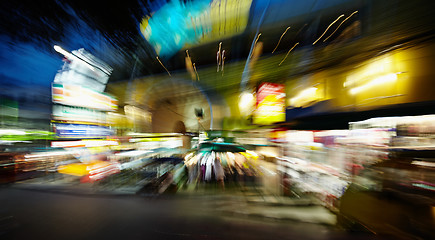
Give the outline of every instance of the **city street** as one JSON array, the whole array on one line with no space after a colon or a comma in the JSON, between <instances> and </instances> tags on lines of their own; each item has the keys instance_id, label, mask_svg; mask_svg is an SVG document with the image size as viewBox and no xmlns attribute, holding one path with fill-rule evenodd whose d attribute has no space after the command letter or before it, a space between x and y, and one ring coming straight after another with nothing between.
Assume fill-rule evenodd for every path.
<instances>
[{"instance_id":1,"label":"city street","mask_svg":"<svg viewBox=\"0 0 435 240\"><path fill-rule=\"evenodd\" d=\"M66 0L26 1L0 1L0 192L0 240L75 239L126 239L282 240L377 239L435 239L435 73L435 1L317 0L172 0L88 1Z\"/></svg>"},{"instance_id":2,"label":"city street","mask_svg":"<svg viewBox=\"0 0 435 240\"><path fill-rule=\"evenodd\" d=\"M231 214L216 206L224 204L232 204L237 209L237 201L216 203L220 197L188 197L170 196L150 199L138 196L121 196L83 195L3 188L0 191L1 217L9 217L13 224L2 222L2 225L8 224L6 233L1 239L349 239L374 239L375 237L366 233L350 234L327 224L306 223L297 221L275 220L259 217L248 217L236 214ZM288 211L288 208L282 207L282 211Z\"/></svg>"}]
</instances>

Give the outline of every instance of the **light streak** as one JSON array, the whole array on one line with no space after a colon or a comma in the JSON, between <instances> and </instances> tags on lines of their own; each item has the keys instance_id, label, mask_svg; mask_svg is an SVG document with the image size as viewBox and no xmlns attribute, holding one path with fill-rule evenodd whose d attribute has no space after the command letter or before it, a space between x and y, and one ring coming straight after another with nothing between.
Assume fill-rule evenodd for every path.
<instances>
[{"instance_id":1,"label":"light streak","mask_svg":"<svg viewBox=\"0 0 435 240\"><path fill-rule=\"evenodd\" d=\"M259 33L255 41L253 50L252 51L249 57L250 58L251 58L253 53L254 53L256 45L260 36L261 36L261 33Z\"/></svg>"},{"instance_id":2,"label":"light streak","mask_svg":"<svg viewBox=\"0 0 435 240\"><path fill-rule=\"evenodd\" d=\"M397 73L392 73L378 77L363 85L350 89L350 93L353 95L366 90L375 86L387 83L391 83L396 81L397 79Z\"/></svg>"},{"instance_id":3,"label":"light streak","mask_svg":"<svg viewBox=\"0 0 435 240\"><path fill-rule=\"evenodd\" d=\"M193 63L193 67L197 78L197 81L201 80L199 78L199 76L196 69L195 63Z\"/></svg>"},{"instance_id":4,"label":"light streak","mask_svg":"<svg viewBox=\"0 0 435 240\"><path fill-rule=\"evenodd\" d=\"M344 17L344 14L341 15L334 21L329 25L323 33L312 45L315 45L324 35L332 25L336 22L342 17Z\"/></svg>"},{"instance_id":5,"label":"light streak","mask_svg":"<svg viewBox=\"0 0 435 240\"><path fill-rule=\"evenodd\" d=\"M167 72L169 76L171 76L170 72L168 70L163 64L160 60L158 56L156 58L161 65Z\"/></svg>"},{"instance_id":6,"label":"light streak","mask_svg":"<svg viewBox=\"0 0 435 240\"><path fill-rule=\"evenodd\" d=\"M306 24L304 24L296 34L295 36L297 37L302 30L308 25Z\"/></svg>"},{"instance_id":7,"label":"light streak","mask_svg":"<svg viewBox=\"0 0 435 240\"><path fill-rule=\"evenodd\" d=\"M338 27L325 39L322 41L324 42L328 40L340 27L341 25L351 17L359 11L356 11L354 12L340 23Z\"/></svg>"},{"instance_id":8,"label":"light streak","mask_svg":"<svg viewBox=\"0 0 435 240\"><path fill-rule=\"evenodd\" d=\"M296 103L301 99L303 99L309 97L315 96L317 89L316 87L311 87L302 91L296 96L291 99L290 100L291 104L295 104Z\"/></svg>"},{"instance_id":9,"label":"light streak","mask_svg":"<svg viewBox=\"0 0 435 240\"><path fill-rule=\"evenodd\" d=\"M81 61L83 63L89 68L93 71L95 71L95 68L92 66L86 61L74 55L74 54L67 51L63 49L59 46L58 45L54 45L54 50L63 55L68 59L72 60L72 59ZM110 74L105 71L101 69L104 73L109 74Z\"/></svg>"},{"instance_id":10,"label":"light streak","mask_svg":"<svg viewBox=\"0 0 435 240\"><path fill-rule=\"evenodd\" d=\"M279 64L279 66L285 61L288 56L288 55L299 43L298 41L287 53L285 57Z\"/></svg>"},{"instance_id":11,"label":"light streak","mask_svg":"<svg viewBox=\"0 0 435 240\"><path fill-rule=\"evenodd\" d=\"M223 76L224 68L225 54L225 50L223 50L222 53L222 67L221 68L222 74Z\"/></svg>"},{"instance_id":12,"label":"light streak","mask_svg":"<svg viewBox=\"0 0 435 240\"><path fill-rule=\"evenodd\" d=\"M219 72L219 68L221 64L221 48L222 42L220 42L219 45L219 49L217 53L217 72Z\"/></svg>"},{"instance_id":13,"label":"light streak","mask_svg":"<svg viewBox=\"0 0 435 240\"><path fill-rule=\"evenodd\" d=\"M279 45L283 37L290 28L291 27L287 27L283 34L281 36L276 46L272 52L272 54L273 54Z\"/></svg>"}]
</instances>

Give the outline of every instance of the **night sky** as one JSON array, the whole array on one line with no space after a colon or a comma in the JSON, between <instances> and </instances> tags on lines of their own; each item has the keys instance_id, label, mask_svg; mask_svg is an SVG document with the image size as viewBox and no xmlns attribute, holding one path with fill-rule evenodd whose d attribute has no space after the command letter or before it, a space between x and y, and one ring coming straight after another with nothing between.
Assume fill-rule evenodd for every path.
<instances>
[{"instance_id":1,"label":"night sky","mask_svg":"<svg viewBox=\"0 0 435 240\"><path fill-rule=\"evenodd\" d=\"M155 59L156 53L140 33L139 24L144 16L150 16L163 7L168 1L160 0L89 1L77 0L58 1L54 0L37 1L20 0L16 1L0 1L0 84L17 84L23 86L30 84L49 86L57 72L63 64L63 56L52 49L55 44L68 51L76 50L82 48L108 64L114 69L109 81L122 81L134 77L166 73ZM271 0L269 1L253 1L247 30L242 34L226 40L233 47L228 53L227 62L246 59L249 52L249 47L264 9L268 7L272 11L282 10L283 11L266 14L264 25L279 27L277 31L273 30L267 34L262 34L268 48L274 48L276 39L282 32L282 22L291 15L306 12L339 2L344 2L349 0L319 1L310 1L311 4L285 0ZM217 38L215 42L197 48L197 55L201 54L197 64L203 66L215 64L216 44L221 40ZM172 56L162 59L163 63L171 70L185 69L184 58L184 52L180 51L177 56ZM194 5L196 1L180 1ZM283 6L293 6L287 10L283 10ZM271 41L266 37L274 37Z\"/></svg>"},{"instance_id":2,"label":"night sky","mask_svg":"<svg viewBox=\"0 0 435 240\"><path fill-rule=\"evenodd\" d=\"M47 86L51 83L57 71L61 68L63 56L53 50L53 46L58 45L68 51L83 48L115 68L113 78L124 79L128 77L132 66L132 52L139 48L138 44L145 44L139 33L139 21L147 12L157 8L166 1L152 1L144 4L139 1L1 1L0 6L0 84L9 84L25 86L29 84Z\"/></svg>"}]
</instances>

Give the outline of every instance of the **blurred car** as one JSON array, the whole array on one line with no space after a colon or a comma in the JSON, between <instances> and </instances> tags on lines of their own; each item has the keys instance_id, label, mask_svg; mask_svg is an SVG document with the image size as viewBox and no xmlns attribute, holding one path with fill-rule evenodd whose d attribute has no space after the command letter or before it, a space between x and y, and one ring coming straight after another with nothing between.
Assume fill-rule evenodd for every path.
<instances>
[{"instance_id":1,"label":"blurred car","mask_svg":"<svg viewBox=\"0 0 435 240\"><path fill-rule=\"evenodd\" d=\"M428 156L435 156L435 152L421 151L404 151L395 155L388 160L377 163L365 169L357 176L356 176L343 195L340 200L340 211L338 217L339 224L350 230L365 229L380 235L391 235L401 238L412 238L435 239L435 158L428 158Z\"/></svg>"}]
</instances>

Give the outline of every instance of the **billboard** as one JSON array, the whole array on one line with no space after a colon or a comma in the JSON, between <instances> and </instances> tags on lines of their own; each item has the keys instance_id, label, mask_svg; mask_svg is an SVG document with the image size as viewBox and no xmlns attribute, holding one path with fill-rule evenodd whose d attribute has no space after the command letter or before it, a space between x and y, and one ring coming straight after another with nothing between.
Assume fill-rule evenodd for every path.
<instances>
[{"instance_id":1,"label":"billboard","mask_svg":"<svg viewBox=\"0 0 435 240\"><path fill-rule=\"evenodd\" d=\"M105 93L103 93L84 87L77 85L64 84L60 84L54 83L52 87L52 101L55 103L71 106L83 107L105 111L117 111L117 99Z\"/></svg>"},{"instance_id":2,"label":"billboard","mask_svg":"<svg viewBox=\"0 0 435 240\"><path fill-rule=\"evenodd\" d=\"M272 124L278 122L285 122L285 84L269 83L264 83L259 86L257 93L256 109L253 118L253 123L256 124L267 125Z\"/></svg>"},{"instance_id":3,"label":"billboard","mask_svg":"<svg viewBox=\"0 0 435 240\"><path fill-rule=\"evenodd\" d=\"M53 106L52 114L53 120L67 121L76 122L82 122L99 123L106 124L106 112L100 111L93 109L81 107L69 106L57 104Z\"/></svg>"},{"instance_id":4,"label":"billboard","mask_svg":"<svg viewBox=\"0 0 435 240\"><path fill-rule=\"evenodd\" d=\"M54 123L53 126L55 132L58 137L63 138L99 138L114 135L114 130L110 129L109 127L93 125L78 124L60 123Z\"/></svg>"},{"instance_id":5,"label":"billboard","mask_svg":"<svg viewBox=\"0 0 435 240\"><path fill-rule=\"evenodd\" d=\"M72 54L65 51L56 45L55 48L56 50L65 55L66 58L65 63L61 70L55 75L54 83L65 84L71 84L83 86L87 87L100 92L104 92L107 83L109 78L112 71L111 67L94 56L83 49L76 50L72 51Z\"/></svg>"},{"instance_id":6,"label":"billboard","mask_svg":"<svg viewBox=\"0 0 435 240\"><path fill-rule=\"evenodd\" d=\"M248 24L249 16L252 0L197 0L189 2L176 0L168 2L150 16L144 17L140 25L140 30L143 36L154 49L157 54L162 57L171 57L184 47L211 42L217 39L222 39L230 37L243 32Z\"/></svg>"}]
</instances>

